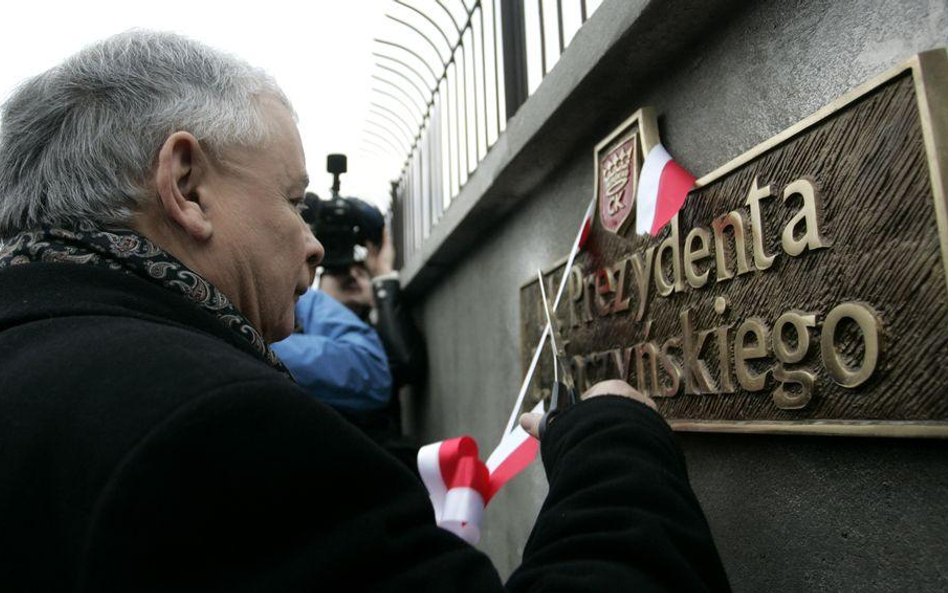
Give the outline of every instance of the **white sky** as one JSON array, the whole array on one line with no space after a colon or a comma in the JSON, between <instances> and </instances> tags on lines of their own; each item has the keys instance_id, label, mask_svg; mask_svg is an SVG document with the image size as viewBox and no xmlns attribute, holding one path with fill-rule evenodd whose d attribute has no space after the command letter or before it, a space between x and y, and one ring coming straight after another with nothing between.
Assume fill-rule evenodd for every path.
<instances>
[{"instance_id":1,"label":"white sky","mask_svg":"<svg viewBox=\"0 0 948 593\"><path fill-rule=\"evenodd\" d=\"M389 181L398 176L402 165L392 154L371 155L358 151L371 95L372 37L378 35L389 0L312 0L308 2L227 0L171 0L161 3L102 0L57 1L27 0L7 4L0 28L0 99L5 99L20 81L50 68L89 43L134 27L175 31L234 54L272 74L293 103L297 113L313 191L327 199L332 177L325 172L325 154L338 151L348 155L348 173L342 177L342 194L359 196L386 209L388 204Z\"/></svg>"}]
</instances>

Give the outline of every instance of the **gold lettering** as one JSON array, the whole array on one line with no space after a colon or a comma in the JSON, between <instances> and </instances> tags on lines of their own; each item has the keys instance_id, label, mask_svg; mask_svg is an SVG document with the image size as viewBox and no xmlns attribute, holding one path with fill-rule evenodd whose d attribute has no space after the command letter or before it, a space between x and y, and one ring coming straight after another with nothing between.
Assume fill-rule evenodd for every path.
<instances>
[{"instance_id":1,"label":"gold lettering","mask_svg":"<svg viewBox=\"0 0 948 593\"><path fill-rule=\"evenodd\" d=\"M702 227L695 227L690 231L685 240L684 249L684 273L689 284L694 288L700 288L706 284L708 279L709 271L707 270L700 274L695 269L694 264L710 255L710 232ZM700 240L701 246L698 250L694 248L695 240Z\"/></svg>"},{"instance_id":2,"label":"gold lettering","mask_svg":"<svg viewBox=\"0 0 948 593\"><path fill-rule=\"evenodd\" d=\"M686 307L680 313L680 322L683 334L683 372L685 376L685 390L687 394L711 393L715 391L712 378L705 364L700 358L709 331L699 332L696 340L694 336L690 317L691 309Z\"/></svg>"},{"instance_id":3,"label":"gold lettering","mask_svg":"<svg viewBox=\"0 0 948 593\"><path fill-rule=\"evenodd\" d=\"M818 225L819 213L821 209L821 199L813 181L809 178L802 178L791 183L784 189L783 198L784 203L793 195L801 195L803 199L803 206L786 225L782 234L782 247L787 254L794 257L799 256L805 249L814 250L828 247L826 240L820 235ZM804 222L805 229L801 237L797 238L797 227Z\"/></svg>"},{"instance_id":4,"label":"gold lettering","mask_svg":"<svg viewBox=\"0 0 948 593\"><path fill-rule=\"evenodd\" d=\"M811 371L802 369L789 371L784 369L783 364L778 364L774 367L773 376L779 384L772 394L772 400L776 407L786 410L800 409L806 406L811 400L815 376ZM785 387L789 384L797 384L801 387L798 392L792 392Z\"/></svg>"},{"instance_id":5,"label":"gold lettering","mask_svg":"<svg viewBox=\"0 0 948 593\"><path fill-rule=\"evenodd\" d=\"M630 258L625 258L615 265L613 269L618 278L616 282L616 296L612 308L612 312L621 312L629 309L631 296L626 296L627 280L627 272L629 265Z\"/></svg>"},{"instance_id":6,"label":"gold lettering","mask_svg":"<svg viewBox=\"0 0 948 593\"><path fill-rule=\"evenodd\" d=\"M767 255L765 251L764 238L764 232L761 215L760 200L774 196L770 184L760 189L758 186L758 180L756 176L753 181L746 200L745 204L749 205L751 214L751 228L753 240L753 255L755 267L759 270L766 270L772 265L776 255Z\"/></svg>"},{"instance_id":7,"label":"gold lettering","mask_svg":"<svg viewBox=\"0 0 948 593\"><path fill-rule=\"evenodd\" d=\"M590 317L595 316L601 317L609 314L609 310L610 304L602 299L599 294L599 280L601 269L583 277L583 292L586 303L586 309Z\"/></svg>"},{"instance_id":8,"label":"gold lettering","mask_svg":"<svg viewBox=\"0 0 948 593\"><path fill-rule=\"evenodd\" d=\"M877 313L867 304L859 302L847 302L837 306L829 312L823 324L821 335L821 353L823 362L833 380L840 385L847 388L855 388L868 380L875 370L881 354L880 323ZM836 344L836 331L840 322L847 318L855 322L861 331L864 348L863 361L858 369L851 369L842 358Z\"/></svg>"},{"instance_id":9,"label":"gold lettering","mask_svg":"<svg viewBox=\"0 0 948 593\"><path fill-rule=\"evenodd\" d=\"M794 310L785 313L778 318L773 327L772 340L772 347L775 355L782 363L789 364L799 362L803 360L809 349L810 336L808 328L816 327L816 315ZM797 344L794 349L785 337L784 332L787 325L793 325L797 338Z\"/></svg>"},{"instance_id":10,"label":"gold lettering","mask_svg":"<svg viewBox=\"0 0 948 593\"><path fill-rule=\"evenodd\" d=\"M721 393L734 393L735 387L732 378L729 350L728 332L734 325L725 325L719 327L715 330L716 334L719 359L719 373L721 381Z\"/></svg>"},{"instance_id":11,"label":"gold lettering","mask_svg":"<svg viewBox=\"0 0 948 593\"><path fill-rule=\"evenodd\" d=\"M613 312L613 305L614 299L610 298L610 295L614 295L616 291L615 284L615 280L610 267L606 267L599 270L595 273L595 296L597 309L601 315L607 315Z\"/></svg>"},{"instance_id":12,"label":"gold lettering","mask_svg":"<svg viewBox=\"0 0 948 593\"><path fill-rule=\"evenodd\" d=\"M654 269L654 275L657 292L664 297L668 296L675 291L680 292L684 291L684 282L682 277L681 260L679 256L679 234L678 215L671 220L671 230L669 235L659 246L655 256ZM664 271L664 253L670 250L673 278L671 282L666 279Z\"/></svg>"},{"instance_id":13,"label":"gold lettering","mask_svg":"<svg viewBox=\"0 0 948 593\"><path fill-rule=\"evenodd\" d=\"M743 216L736 210L714 220L712 226L714 234L715 250L716 280L720 282L731 278L735 275L727 267L727 252L724 237L724 228L731 227L734 238L734 246L737 259L738 275L746 273L750 270L747 259Z\"/></svg>"},{"instance_id":14,"label":"gold lettering","mask_svg":"<svg viewBox=\"0 0 948 593\"><path fill-rule=\"evenodd\" d=\"M638 382L638 388L641 393L653 396L660 392L658 380L658 348L652 342L645 342L635 346L636 358L636 366ZM650 372L645 368L645 357L648 357L650 364ZM649 384L648 380L649 376L651 380Z\"/></svg>"},{"instance_id":15,"label":"gold lettering","mask_svg":"<svg viewBox=\"0 0 948 593\"><path fill-rule=\"evenodd\" d=\"M616 367L618 378L625 381L628 381L628 373L630 369L629 365L633 348L631 346L626 348L617 348L609 351L613 358L613 361Z\"/></svg>"},{"instance_id":16,"label":"gold lettering","mask_svg":"<svg viewBox=\"0 0 948 593\"><path fill-rule=\"evenodd\" d=\"M681 350L681 338L672 338L663 343L660 353L660 357L664 370L671 380L671 384L662 388L661 397L673 397L677 395L681 389L682 369L674 357L670 354L669 349ZM654 394L653 397L658 397L658 394Z\"/></svg>"},{"instance_id":17,"label":"gold lettering","mask_svg":"<svg viewBox=\"0 0 948 593\"><path fill-rule=\"evenodd\" d=\"M636 281L638 301L638 307L635 319L641 322L645 314L648 302L648 294L650 281L649 274L655 254L655 248L654 246L647 249L645 253L645 260L643 263L641 253L636 253L631 257L631 261Z\"/></svg>"},{"instance_id":18,"label":"gold lettering","mask_svg":"<svg viewBox=\"0 0 948 593\"><path fill-rule=\"evenodd\" d=\"M739 383L745 390L753 392L762 390L765 386L769 370L759 374L753 373L746 363L749 361L766 357L768 353L767 346L767 327L763 320L756 318L751 318L742 323L736 333L734 343L735 373ZM754 334L755 343L749 346L746 342L747 334Z\"/></svg>"}]
</instances>

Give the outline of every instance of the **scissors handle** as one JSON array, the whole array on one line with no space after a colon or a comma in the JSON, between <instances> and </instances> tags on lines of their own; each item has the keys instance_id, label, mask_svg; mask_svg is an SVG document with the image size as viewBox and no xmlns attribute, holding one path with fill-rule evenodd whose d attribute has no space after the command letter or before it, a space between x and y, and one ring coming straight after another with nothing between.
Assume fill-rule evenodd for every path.
<instances>
[{"instance_id":1,"label":"scissors handle","mask_svg":"<svg viewBox=\"0 0 948 593\"><path fill-rule=\"evenodd\" d=\"M541 418L538 429L538 437L542 440L547 428L561 411L576 403L577 399L575 391L566 386L564 383L558 381L553 383L549 409Z\"/></svg>"}]
</instances>

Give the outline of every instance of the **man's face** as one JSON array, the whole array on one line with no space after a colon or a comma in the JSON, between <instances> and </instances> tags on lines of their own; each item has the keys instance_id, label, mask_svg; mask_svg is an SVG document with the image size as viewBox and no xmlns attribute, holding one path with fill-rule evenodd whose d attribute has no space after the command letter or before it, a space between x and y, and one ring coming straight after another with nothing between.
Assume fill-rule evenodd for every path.
<instances>
[{"instance_id":1,"label":"man's face","mask_svg":"<svg viewBox=\"0 0 948 593\"><path fill-rule=\"evenodd\" d=\"M207 212L216 221L211 242L218 263L214 267L220 271L212 281L232 300L237 307L261 332L267 342L280 341L293 331L295 301L313 282L316 267L323 257L323 249L299 214L307 183L305 160L299 134L289 112L275 100L265 103L272 135L265 145L231 150L225 156L228 165L215 168L214 192L219 192L218 212Z\"/></svg>"},{"instance_id":2,"label":"man's face","mask_svg":"<svg viewBox=\"0 0 948 593\"><path fill-rule=\"evenodd\" d=\"M358 315L363 316L373 305L373 295L371 287L371 278L365 266L359 263L340 268L327 268L321 276L319 288L333 298L352 310Z\"/></svg>"}]
</instances>

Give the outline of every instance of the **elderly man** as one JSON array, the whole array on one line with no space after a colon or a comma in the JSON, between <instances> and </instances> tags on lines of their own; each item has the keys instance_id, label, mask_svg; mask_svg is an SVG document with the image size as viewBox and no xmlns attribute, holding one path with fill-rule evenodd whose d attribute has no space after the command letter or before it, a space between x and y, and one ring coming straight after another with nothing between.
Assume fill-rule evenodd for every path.
<instances>
[{"instance_id":1,"label":"elderly man","mask_svg":"<svg viewBox=\"0 0 948 593\"><path fill-rule=\"evenodd\" d=\"M500 591L504 586L484 555L435 525L425 492L406 469L294 383L267 345L293 331L294 298L307 288L323 251L296 211L307 183L303 153L288 100L267 76L237 60L175 35L131 32L95 45L22 86L3 107L0 135L0 476L0 586L5 591ZM620 395L589 398L558 417L542 441L551 489L519 568L506 585L512 590L580 591L727 588L727 582L669 429L642 397L622 383L593 388Z\"/></svg>"}]
</instances>

